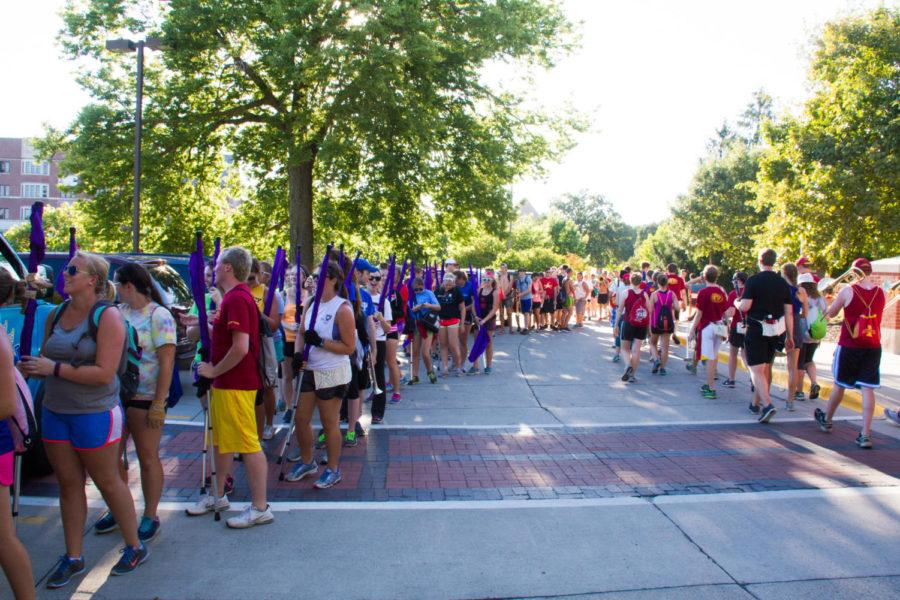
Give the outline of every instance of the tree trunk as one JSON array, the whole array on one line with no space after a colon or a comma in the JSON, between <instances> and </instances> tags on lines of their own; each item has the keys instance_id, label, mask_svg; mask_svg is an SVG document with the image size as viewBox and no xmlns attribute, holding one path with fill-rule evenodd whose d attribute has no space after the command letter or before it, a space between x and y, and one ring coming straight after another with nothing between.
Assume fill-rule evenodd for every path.
<instances>
[{"instance_id":1,"label":"tree trunk","mask_svg":"<svg viewBox=\"0 0 900 600\"><path fill-rule=\"evenodd\" d=\"M313 177L314 156L295 165L288 165L289 191L290 234L291 246L295 251L298 245L300 246L302 263L309 268L313 268L319 262L313 254Z\"/></svg>"}]
</instances>

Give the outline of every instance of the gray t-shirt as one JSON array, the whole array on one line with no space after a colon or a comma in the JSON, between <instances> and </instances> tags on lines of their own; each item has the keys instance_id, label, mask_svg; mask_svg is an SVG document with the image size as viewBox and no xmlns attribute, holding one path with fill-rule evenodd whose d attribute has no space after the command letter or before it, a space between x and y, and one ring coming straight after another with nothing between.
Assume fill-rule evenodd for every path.
<instances>
[{"instance_id":1,"label":"gray t-shirt","mask_svg":"<svg viewBox=\"0 0 900 600\"><path fill-rule=\"evenodd\" d=\"M119 379L115 375L110 383L102 385L86 385L50 375L45 380L44 406L51 411L63 414L86 414L107 411L119 404ZM79 366L95 364L97 346L90 336L87 318L70 330L65 330L60 323L55 326L44 346L44 356L54 361Z\"/></svg>"}]
</instances>

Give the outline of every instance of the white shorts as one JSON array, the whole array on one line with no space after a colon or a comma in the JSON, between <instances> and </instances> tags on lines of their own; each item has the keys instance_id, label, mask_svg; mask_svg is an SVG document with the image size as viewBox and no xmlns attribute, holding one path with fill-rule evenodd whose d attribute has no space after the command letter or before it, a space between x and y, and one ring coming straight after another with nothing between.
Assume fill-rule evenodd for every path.
<instances>
[{"instance_id":1,"label":"white shorts","mask_svg":"<svg viewBox=\"0 0 900 600\"><path fill-rule=\"evenodd\" d=\"M701 359L706 360L715 360L717 359L720 346L723 340L720 336L714 334L714 328L712 323L705 326L701 334L701 344L700 351Z\"/></svg>"}]
</instances>

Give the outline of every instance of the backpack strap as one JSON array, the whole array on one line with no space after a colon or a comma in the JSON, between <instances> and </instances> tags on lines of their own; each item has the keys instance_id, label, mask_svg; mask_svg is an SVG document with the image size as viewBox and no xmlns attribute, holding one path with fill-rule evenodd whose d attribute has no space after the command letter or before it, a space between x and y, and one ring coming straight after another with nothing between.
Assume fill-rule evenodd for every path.
<instances>
[{"instance_id":1,"label":"backpack strap","mask_svg":"<svg viewBox=\"0 0 900 600\"><path fill-rule=\"evenodd\" d=\"M88 328L89 334L94 342L97 342L99 327L99 321L103 313L107 308L115 306L115 304L107 300L99 300L94 305L89 313ZM127 334L126 336L126 345L127 343Z\"/></svg>"},{"instance_id":2,"label":"backpack strap","mask_svg":"<svg viewBox=\"0 0 900 600\"><path fill-rule=\"evenodd\" d=\"M63 314L70 304L70 300L66 300L60 304L60 305L53 309L53 316L51 324L51 334L59 322Z\"/></svg>"}]
</instances>

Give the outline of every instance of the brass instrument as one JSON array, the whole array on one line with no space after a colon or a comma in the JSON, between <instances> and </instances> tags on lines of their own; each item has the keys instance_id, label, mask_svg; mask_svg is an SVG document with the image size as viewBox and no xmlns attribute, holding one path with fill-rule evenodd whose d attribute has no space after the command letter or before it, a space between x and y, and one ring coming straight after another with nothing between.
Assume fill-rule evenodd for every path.
<instances>
[{"instance_id":1,"label":"brass instrument","mask_svg":"<svg viewBox=\"0 0 900 600\"><path fill-rule=\"evenodd\" d=\"M831 278L823 277L817 284L817 289L820 294L827 295L840 292L840 290L849 285L852 285L862 280L866 275L862 270L856 267L852 267L836 278Z\"/></svg>"},{"instance_id":2,"label":"brass instrument","mask_svg":"<svg viewBox=\"0 0 900 600\"><path fill-rule=\"evenodd\" d=\"M886 297L886 301L883 312L886 313L900 298L900 279L899 279L890 284L885 284L884 289L883 287Z\"/></svg>"}]
</instances>

